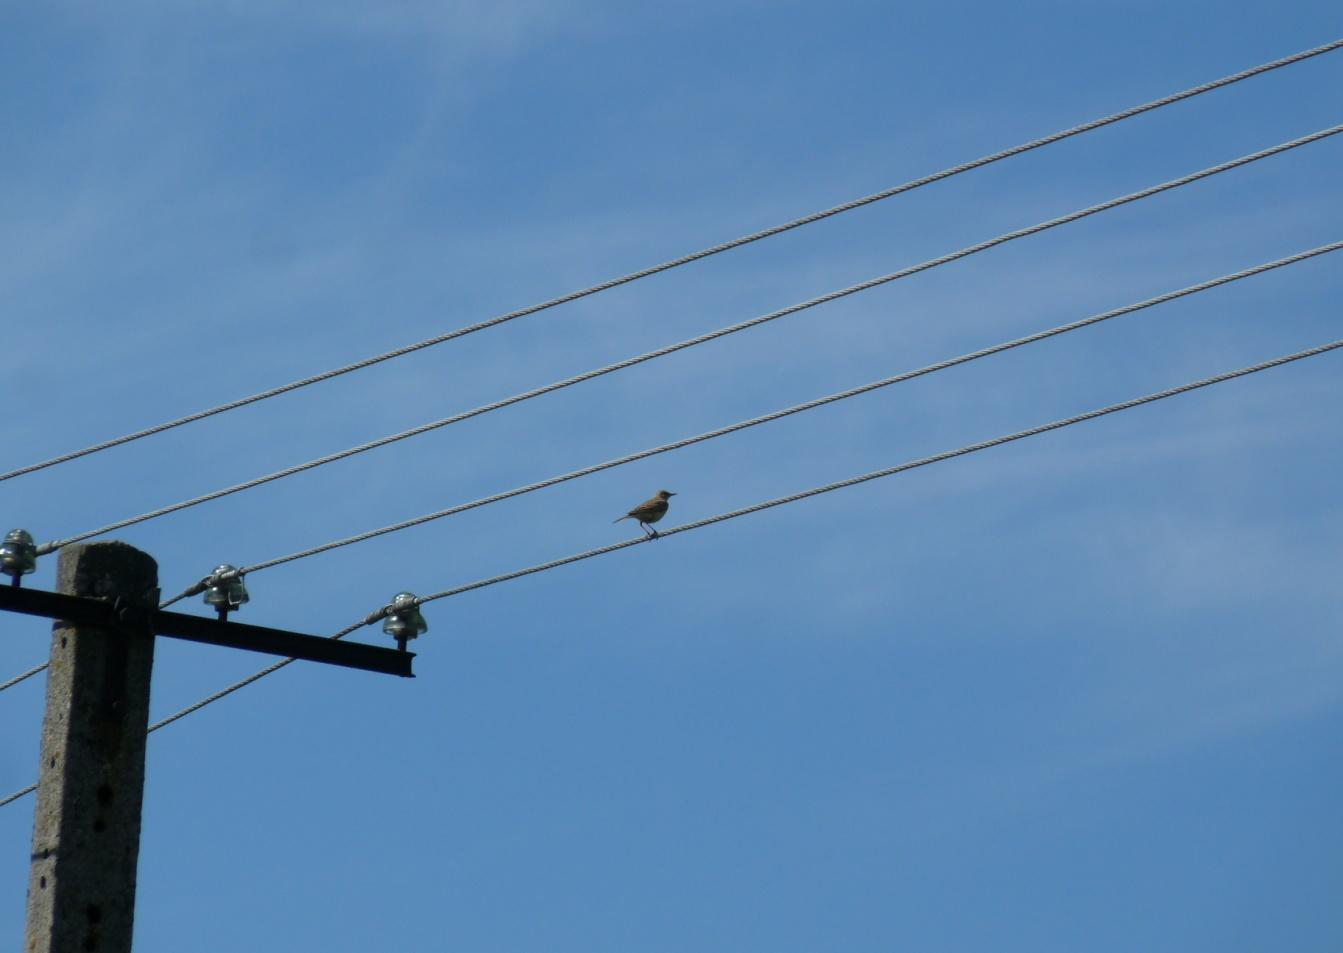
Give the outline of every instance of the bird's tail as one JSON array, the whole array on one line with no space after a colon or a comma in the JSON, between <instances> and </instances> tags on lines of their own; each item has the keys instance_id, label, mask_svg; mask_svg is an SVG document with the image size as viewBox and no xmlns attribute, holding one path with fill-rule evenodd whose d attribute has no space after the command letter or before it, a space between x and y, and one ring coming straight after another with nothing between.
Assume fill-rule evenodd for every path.
<instances>
[{"instance_id":1,"label":"bird's tail","mask_svg":"<svg viewBox=\"0 0 1343 953\"><path fill-rule=\"evenodd\" d=\"M627 515L620 517L612 523L617 523L623 520L633 518L631 515L627 514Z\"/></svg>"}]
</instances>

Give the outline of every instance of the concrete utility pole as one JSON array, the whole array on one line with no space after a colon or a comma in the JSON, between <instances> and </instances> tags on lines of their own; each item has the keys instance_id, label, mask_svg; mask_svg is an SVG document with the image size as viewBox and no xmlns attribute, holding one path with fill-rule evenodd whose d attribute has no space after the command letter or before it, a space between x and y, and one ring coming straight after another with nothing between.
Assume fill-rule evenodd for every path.
<instances>
[{"instance_id":1,"label":"concrete utility pole","mask_svg":"<svg viewBox=\"0 0 1343 953\"><path fill-rule=\"evenodd\" d=\"M53 627L27 907L25 953L128 953L131 949L144 778L147 723L154 644L153 632L57 621ZM157 564L150 556L121 542L99 542L62 548L58 565L58 591L78 596L121 600L151 609L157 601Z\"/></svg>"},{"instance_id":2,"label":"concrete utility pole","mask_svg":"<svg viewBox=\"0 0 1343 953\"><path fill-rule=\"evenodd\" d=\"M364 619L362 626L387 618L384 630L398 639L397 650L341 640L355 625L329 638L159 610L156 563L149 555L116 541L62 547L58 567L58 593L21 588L18 577L32 570L32 559L7 560L0 569L13 576L13 585L0 585L0 610L55 619L52 636L28 897L25 953L128 953L131 949L154 638L162 636L412 678L412 654L405 642L426 629L408 593ZM216 579L211 575L196 587L211 605Z\"/></svg>"}]
</instances>

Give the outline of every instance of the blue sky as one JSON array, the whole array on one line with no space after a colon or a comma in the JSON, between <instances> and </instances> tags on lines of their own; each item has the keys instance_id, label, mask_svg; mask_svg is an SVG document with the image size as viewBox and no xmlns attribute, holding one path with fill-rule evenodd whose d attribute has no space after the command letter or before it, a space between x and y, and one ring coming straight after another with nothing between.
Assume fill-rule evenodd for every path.
<instances>
[{"instance_id":1,"label":"blue sky","mask_svg":"<svg viewBox=\"0 0 1343 953\"><path fill-rule=\"evenodd\" d=\"M1336 951L1343 942L1339 737L1343 724L1338 353L1067 430L430 605L413 682L301 663L154 735L149 747L136 950L677 950ZM0 290L7 316L0 362L10 395L0 469L9 469L536 302L1343 36L1336 4L1116 3L335 3L237 2L3 5L0 20ZM655 445L1340 239L1338 137L683 353L116 535L157 557L164 590L176 592L219 562L251 563ZM730 253L197 425L3 484L0 522L55 539L532 388L1339 123L1343 53L1335 53ZM246 620L315 633L336 632L403 589L430 592L615 541L637 530L612 519L659 487L675 490L674 524L1023 428L1341 337L1339 252L1012 353L256 576ZM163 716L268 663L262 656L160 641L151 714ZM43 688L36 678L0 696L0 794L34 779ZM0 936L22 931L32 799L0 809ZM45 624L3 619L0 680L45 658ZM28 583L54 585L54 557Z\"/></svg>"}]
</instances>

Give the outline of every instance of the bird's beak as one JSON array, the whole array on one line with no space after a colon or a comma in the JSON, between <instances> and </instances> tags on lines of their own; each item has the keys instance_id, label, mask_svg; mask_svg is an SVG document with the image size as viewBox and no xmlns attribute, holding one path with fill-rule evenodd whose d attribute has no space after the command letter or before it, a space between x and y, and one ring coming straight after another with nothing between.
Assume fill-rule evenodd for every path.
<instances>
[{"instance_id":1,"label":"bird's beak","mask_svg":"<svg viewBox=\"0 0 1343 953\"><path fill-rule=\"evenodd\" d=\"M668 491L668 497L678 495L677 493Z\"/></svg>"}]
</instances>

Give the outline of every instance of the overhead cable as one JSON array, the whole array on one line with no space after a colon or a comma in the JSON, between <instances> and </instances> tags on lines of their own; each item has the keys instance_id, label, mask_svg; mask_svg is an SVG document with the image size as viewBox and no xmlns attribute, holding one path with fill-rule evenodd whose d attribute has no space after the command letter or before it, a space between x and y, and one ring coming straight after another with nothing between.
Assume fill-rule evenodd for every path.
<instances>
[{"instance_id":1,"label":"overhead cable","mask_svg":"<svg viewBox=\"0 0 1343 953\"><path fill-rule=\"evenodd\" d=\"M396 532L644 459L730 434L973 361L1070 332L1332 252L1343 250L1342 240L1166 293L1132 304L924 366L913 370L689 437L585 467L560 475L368 531L239 568L236 575L246 575ZM176 598L193 595L200 590L194 586Z\"/></svg>"},{"instance_id":2,"label":"overhead cable","mask_svg":"<svg viewBox=\"0 0 1343 953\"><path fill-rule=\"evenodd\" d=\"M669 537L797 501L994 447L1076 424L1335 350L1343 346L1342 339L1197 381L1006 435L753 505L662 531L656 539ZM420 605L654 541L653 537L642 536L416 598L413 604ZM294 659L285 659L235 683L151 726L151 731L171 723L283 667ZM341 638L383 617L386 607L332 635L333 639ZM36 789L34 785L0 801L1 806Z\"/></svg>"},{"instance_id":3,"label":"overhead cable","mask_svg":"<svg viewBox=\"0 0 1343 953\"><path fill-rule=\"evenodd\" d=\"M402 356L663 272L864 206L1172 104L1339 49L1343 44L1343 38L1330 42L1082 124L815 213L560 296L412 344L115 438L0 474L0 482L96 453L381 363Z\"/></svg>"},{"instance_id":4,"label":"overhead cable","mask_svg":"<svg viewBox=\"0 0 1343 953\"><path fill-rule=\"evenodd\" d=\"M34 783L11 794L0 800L0 808L20 798L37 790L37 784Z\"/></svg>"},{"instance_id":5,"label":"overhead cable","mask_svg":"<svg viewBox=\"0 0 1343 953\"><path fill-rule=\"evenodd\" d=\"M976 452L1087 421L1328 352L1343 347L1343 338L1336 341L1190 383L999 437L760 503L659 532L657 537L643 536L416 598L414 604L419 605L545 571L619 550L669 537L761 511ZM376 621L376 616L366 622Z\"/></svg>"},{"instance_id":6,"label":"overhead cable","mask_svg":"<svg viewBox=\"0 0 1343 953\"><path fill-rule=\"evenodd\" d=\"M944 265L1019 238L1026 237L1231 170L1342 133L1343 125L1337 125L1215 166L972 245L966 248L717 330L623 360L442 419L170 505L118 521L63 539L47 542L38 547L38 554L47 554L69 544L141 523L359 454L668 355L924 271Z\"/></svg>"},{"instance_id":7,"label":"overhead cable","mask_svg":"<svg viewBox=\"0 0 1343 953\"><path fill-rule=\"evenodd\" d=\"M8 680L0 685L0 693L43 671L48 667L48 663L43 663Z\"/></svg>"}]
</instances>

